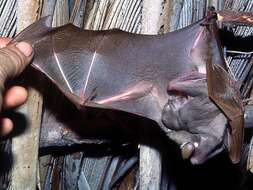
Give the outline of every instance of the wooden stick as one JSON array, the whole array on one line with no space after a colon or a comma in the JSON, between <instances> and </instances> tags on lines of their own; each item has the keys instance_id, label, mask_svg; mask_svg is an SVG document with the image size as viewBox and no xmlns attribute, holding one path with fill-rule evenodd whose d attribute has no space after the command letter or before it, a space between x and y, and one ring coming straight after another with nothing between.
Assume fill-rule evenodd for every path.
<instances>
[{"instance_id":1,"label":"wooden stick","mask_svg":"<svg viewBox=\"0 0 253 190\"><path fill-rule=\"evenodd\" d=\"M140 176L140 190L144 190L149 189L158 190L160 189L162 169L161 153L156 149L146 145L141 145L140 148L140 159L139 163L140 169L139 168ZM157 0L155 4L153 0L144 0L143 2L142 19L142 26L141 33L146 34L156 34L159 32L161 24L161 20L162 6L163 1L161 0Z\"/></svg>"},{"instance_id":2,"label":"wooden stick","mask_svg":"<svg viewBox=\"0 0 253 190\"><path fill-rule=\"evenodd\" d=\"M42 102L43 102L41 94L37 91L35 89L29 88L29 95L27 103L17 110L22 114L25 114L28 121L27 124L27 130L22 134L12 139L12 149L14 157L14 165L12 170L11 189L15 190L18 189L36 189L37 172L38 158L39 138L42 107ZM39 17L39 8L41 5L41 0L17 0L17 31L19 32L32 23Z\"/></svg>"}]
</instances>

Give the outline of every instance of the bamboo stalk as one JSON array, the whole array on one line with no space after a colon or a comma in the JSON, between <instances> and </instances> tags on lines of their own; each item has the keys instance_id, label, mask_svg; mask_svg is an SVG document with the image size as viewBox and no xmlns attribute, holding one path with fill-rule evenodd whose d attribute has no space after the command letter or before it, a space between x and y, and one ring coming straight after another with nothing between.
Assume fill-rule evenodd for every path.
<instances>
[{"instance_id":1,"label":"bamboo stalk","mask_svg":"<svg viewBox=\"0 0 253 190\"><path fill-rule=\"evenodd\" d=\"M53 18L53 26L60 26L68 23L69 21L69 7L68 0L57 0L56 2Z\"/></svg>"},{"instance_id":2,"label":"bamboo stalk","mask_svg":"<svg viewBox=\"0 0 253 190\"><path fill-rule=\"evenodd\" d=\"M38 159L38 155L39 137L41 117L42 107L42 97L40 93L34 89L29 88L29 95L27 103L20 108L19 112L26 115L27 123L27 130L22 134L12 139L12 149L14 157L14 165L12 170L11 189L15 190L18 189L36 189L37 171ZM17 0L17 31L19 32L32 23L39 17L39 8L41 5L41 0Z\"/></svg>"},{"instance_id":3,"label":"bamboo stalk","mask_svg":"<svg viewBox=\"0 0 253 190\"><path fill-rule=\"evenodd\" d=\"M0 3L0 32L1 36L6 37L13 37L15 33L16 29L16 1L14 0L2 0Z\"/></svg>"},{"instance_id":4,"label":"bamboo stalk","mask_svg":"<svg viewBox=\"0 0 253 190\"><path fill-rule=\"evenodd\" d=\"M146 145L141 145L140 148L140 159L139 163L140 169L139 167L140 177L140 190L152 189L153 190L158 190L160 189L162 169L162 164L161 153L156 149ZM142 26L141 33L146 34L156 34L159 32L161 25L161 20L162 6L163 2L162 0L156 1L156 3L153 2L153 0L143 0L142 21Z\"/></svg>"}]
</instances>

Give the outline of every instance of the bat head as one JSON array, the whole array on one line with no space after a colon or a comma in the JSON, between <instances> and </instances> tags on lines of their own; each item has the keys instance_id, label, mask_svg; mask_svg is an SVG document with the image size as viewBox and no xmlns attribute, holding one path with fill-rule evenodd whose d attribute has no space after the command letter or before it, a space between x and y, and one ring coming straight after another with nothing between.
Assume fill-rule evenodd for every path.
<instances>
[{"instance_id":1,"label":"bat head","mask_svg":"<svg viewBox=\"0 0 253 190\"><path fill-rule=\"evenodd\" d=\"M210 100L208 96L206 75L196 72L191 72L170 82L168 87L168 91L170 98L168 102L165 106L162 113L162 121L165 126L172 130L169 134L170 138L180 145L181 149L182 157L186 159L190 159L193 164L200 164L219 153L224 149L224 137L226 133L226 129L227 119L215 104Z\"/></svg>"}]
</instances>

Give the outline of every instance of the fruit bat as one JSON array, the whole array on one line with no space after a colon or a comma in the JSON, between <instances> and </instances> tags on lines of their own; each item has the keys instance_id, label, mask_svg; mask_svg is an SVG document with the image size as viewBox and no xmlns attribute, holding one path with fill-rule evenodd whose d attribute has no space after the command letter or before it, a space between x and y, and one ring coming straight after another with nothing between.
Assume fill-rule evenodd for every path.
<instances>
[{"instance_id":1,"label":"fruit bat","mask_svg":"<svg viewBox=\"0 0 253 190\"><path fill-rule=\"evenodd\" d=\"M31 43L34 48L34 59L31 66L45 74L76 107L82 111L89 108L111 110L130 113L156 122L165 133L181 145L183 156L187 158L191 157L195 158L195 163L199 163L216 152L217 147L221 144L224 134L226 122L224 116L220 115L219 108L224 114L228 120L231 128L228 139L231 160L236 164L240 159L241 150L243 139L243 107L238 88L228 73L221 48L216 21L218 16L211 10L204 19L183 29L163 35L146 35L134 34L115 29L113 30L99 31L83 30L70 24L55 28L51 28L51 17L46 17L31 25L18 35L11 43L23 41ZM206 113L212 112L211 116L204 123L211 122L212 126L202 126L204 122L196 123L195 133L201 132L202 137L196 138L183 133L184 127L193 122L202 109L206 109ZM183 121L173 110L184 107L185 118L191 121ZM178 136L172 134L170 129L179 131ZM194 104L197 111L191 114ZM214 106L213 102L220 108Z\"/></svg>"}]
</instances>

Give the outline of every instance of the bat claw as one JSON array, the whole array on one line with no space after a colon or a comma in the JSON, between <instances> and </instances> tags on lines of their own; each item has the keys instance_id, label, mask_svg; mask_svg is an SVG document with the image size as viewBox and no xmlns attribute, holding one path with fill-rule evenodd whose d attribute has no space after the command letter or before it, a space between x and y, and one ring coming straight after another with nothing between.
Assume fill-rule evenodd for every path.
<instances>
[{"instance_id":1,"label":"bat claw","mask_svg":"<svg viewBox=\"0 0 253 190\"><path fill-rule=\"evenodd\" d=\"M195 148L194 143L188 142L183 143L180 147L183 160L184 159L188 159L194 154L195 150Z\"/></svg>"}]
</instances>

